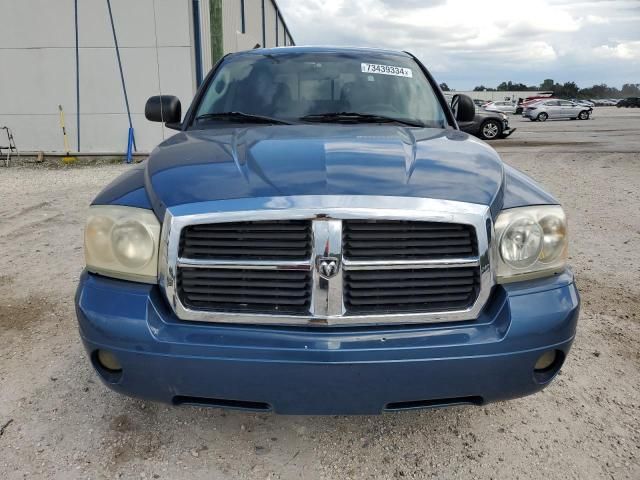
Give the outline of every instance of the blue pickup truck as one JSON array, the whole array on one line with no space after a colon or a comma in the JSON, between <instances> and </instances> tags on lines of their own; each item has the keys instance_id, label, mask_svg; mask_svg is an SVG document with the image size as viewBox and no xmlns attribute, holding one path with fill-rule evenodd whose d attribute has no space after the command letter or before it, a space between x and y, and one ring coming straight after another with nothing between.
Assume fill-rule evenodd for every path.
<instances>
[{"instance_id":1,"label":"blue pickup truck","mask_svg":"<svg viewBox=\"0 0 640 480\"><path fill-rule=\"evenodd\" d=\"M150 98L146 106L146 117L180 131L157 147L149 158L108 185L91 204L85 232L86 267L76 293L76 308L81 338L94 369L108 387L123 394L178 405L190 404L292 414L366 414L463 404L476 405L533 394L549 384L563 365L575 335L580 300L567 260L567 219L557 201L523 174L503 163L492 147L460 131L457 123L473 120L474 104L467 96L456 96L451 109L428 70L411 54L376 49L291 47L255 50L225 56L209 74L183 117L179 99L167 95Z\"/></svg>"}]
</instances>

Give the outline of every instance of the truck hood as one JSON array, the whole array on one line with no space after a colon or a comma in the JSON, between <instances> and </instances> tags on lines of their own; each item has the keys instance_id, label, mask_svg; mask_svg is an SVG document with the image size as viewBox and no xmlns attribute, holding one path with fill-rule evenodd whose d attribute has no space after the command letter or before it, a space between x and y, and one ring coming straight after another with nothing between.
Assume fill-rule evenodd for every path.
<instances>
[{"instance_id":1,"label":"truck hood","mask_svg":"<svg viewBox=\"0 0 640 480\"><path fill-rule=\"evenodd\" d=\"M504 178L503 164L495 151L484 143L456 130L408 128L396 126L314 124L310 125L257 126L181 132L163 143L153 152L147 164L145 178L146 190L154 210L159 214L169 207L197 202L243 198L303 195L377 195L434 198L482 204L500 210Z\"/></svg>"}]
</instances>

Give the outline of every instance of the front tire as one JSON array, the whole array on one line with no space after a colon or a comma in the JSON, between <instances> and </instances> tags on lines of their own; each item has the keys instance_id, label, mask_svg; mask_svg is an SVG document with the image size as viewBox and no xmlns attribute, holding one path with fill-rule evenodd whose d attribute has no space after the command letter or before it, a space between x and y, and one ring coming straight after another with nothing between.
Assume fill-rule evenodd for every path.
<instances>
[{"instance_id":1,"label":"front tire","mask_svg":"<svg viewBox=\"0 0 640 480\"><path fill-rule=\"evenodd\" d=\"M537 120L541 122L545 122L548 118L548 114L544 112L542 112L537 116Z\"/></svg>"},{"instance_id":2,"label":"front tire","mask_svg":"<svg viewBox=\"0 0 640 480\"><path fill-rule=\"evenodd\" d=\"M480 129L480 135L482 139L487 140L493 140L501 136L502 132L502 126L497 121L493 120L486 120L482 125Z\"/></svg>"},{"instance_id":3,"label":"front tire","mask_svg":"<svg viewBox=\"0 0 640 480\"><path fill-rule=\"evenodd\" d=\"M585 110L585 111L580 112L579 116L577 117L581 120L588 120L589 118L589 112Z\"/></svg>"}]
</instances>

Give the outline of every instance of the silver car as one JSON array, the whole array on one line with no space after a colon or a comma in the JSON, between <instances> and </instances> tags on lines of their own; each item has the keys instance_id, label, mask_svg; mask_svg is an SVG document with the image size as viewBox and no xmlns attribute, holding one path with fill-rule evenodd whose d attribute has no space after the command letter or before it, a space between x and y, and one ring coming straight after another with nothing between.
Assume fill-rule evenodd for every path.
<instances>
[{"instance_id":1,"label":"silver car","mask_svg":"<svg viewBox=\"0 0 640 480\"><path fill-rule=\"evenodd\" d=\"M516 104L512 102L508 101L496 101L494 102L490 102L484 105L483 108L490 111L496 111L504 113L516 113Z\"/></svg>"},{"instance_id":2,"label":"silver car","mask_svg":"<svg viewBox=\"0 0 640 480\"><path fill-rule=\"evenodd\" d=\"M522 113L523 117L528 118L532 121L540 121L544 122L548 119L574 119L588 120L592 111L592 107L582 105L566 100L560 100L554 99L552 100L546 100L527 106Z\"/></svg>"}]
</instances>

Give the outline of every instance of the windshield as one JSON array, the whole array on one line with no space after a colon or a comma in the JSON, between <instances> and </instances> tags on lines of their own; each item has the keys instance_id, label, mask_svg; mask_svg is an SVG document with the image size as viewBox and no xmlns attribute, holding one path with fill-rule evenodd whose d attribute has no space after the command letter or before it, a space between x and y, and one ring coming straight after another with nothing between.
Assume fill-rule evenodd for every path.
<instances>
[{"instance_id":1,"label":"windshield","mask_svg":"<svg viewBox=\"0 0 640 480\"><path fill-rule=\"evenodd\" d=\"M429 82L414 60L401 55L335 52L329 53L298 53L290 53L238 55L225 61L209 85L196 111L196 126L204 128L231 119L239 121L239 115L223 117L217 114L234 112L294 123L309 121L338 121L342 118L326 117L327 114L350 113L350 121L401 121L421 126L445 128L447 124L444 112ZM243 121L253 121L249 117Z\"/></svg>"}]
</instances>

